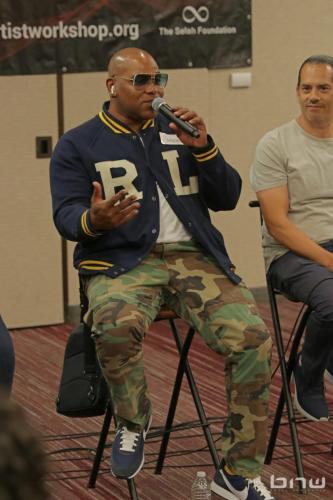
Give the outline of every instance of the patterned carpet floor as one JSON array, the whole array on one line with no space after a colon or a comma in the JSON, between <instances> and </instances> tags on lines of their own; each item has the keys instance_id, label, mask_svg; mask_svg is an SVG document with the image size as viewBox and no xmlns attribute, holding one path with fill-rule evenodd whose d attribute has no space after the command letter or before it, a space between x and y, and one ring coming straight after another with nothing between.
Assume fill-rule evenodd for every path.
<instances>
[{"instance_id":1,"label":"patterned carpet floor","mask_svg":"<svg viewBox=\"0 0 333 500\"><path fill-rule=\"evenodd\" d=\"M49 472L47 483L51 500L92 500L124 500L130 498L126 482L114 479L109 472L109 457L113 431L112 425L95 489L88 489L87 484L99 433L104 417L74 419L58 415L54 409L66 341L73 325L66 324L47 327L12 330L16 354L16 371L12 398L25 408L29 421L42 437L47 456ZM200 428L191 424L198 418L186 380L184 381L175 419L178 428L172 434L162 475L155 475L154 470L159 444L157 432L163 425L174 381L178 357L173 339L167 322L160 322L153 325L144 342L145 367L153 405L153 424L145 447L146 461L143 469L135 480L140 500L187 500L190 496L190 488L197 470L205 470L210 480L214 474L214 467ZM313 423L305 422L298 424L306 482L308 487L308 494L300 496L297 489L296 472L290 440L289 426L285 424L281 427L272 463L264 467L263 478L266 484L275 486L274 493L277 499L333 499L333 456L332 452L333 428L332 421L323 423ZM225 398L223 364L219 356L209 350L196 334L190 353L190 362L213 434L217 444L225 418L226 402ZM286 342L292 328L299 306L281 299L281 321ZM273 378L270 411L273 419L281 383L279 370ZM271 319L268 305L264 301L259 303L261 314L271 329ZM327 387L327 398L333 411L333 387ZM185 332L186 326L179 320L178 325L181 332ZM277 356L274 348L273 359L273 370L277 364Z\"/></svg>"}]
</instances>

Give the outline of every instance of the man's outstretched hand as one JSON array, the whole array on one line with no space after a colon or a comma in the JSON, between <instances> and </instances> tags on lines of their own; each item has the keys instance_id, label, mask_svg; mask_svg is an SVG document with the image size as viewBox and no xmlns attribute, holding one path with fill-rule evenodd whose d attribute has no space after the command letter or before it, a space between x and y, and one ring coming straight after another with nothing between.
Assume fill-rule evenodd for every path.
<instances>
[{"instance_id":1,"label":"man's outstretched hand","mask_svg":"<svg viewBox=\"0 0 333 500\"><path fill-rule=\"evenodd\" d=\"M102 185L98 182L93 182L94 190L91 199L90 218L92 226L96 230L108 230L116 228L136 217L139 212L140 204L136 200L136 195L128 195L128 191L124 189L118 192L117 194L106 200L102 196Z\"/></svg>"}]
</instances>

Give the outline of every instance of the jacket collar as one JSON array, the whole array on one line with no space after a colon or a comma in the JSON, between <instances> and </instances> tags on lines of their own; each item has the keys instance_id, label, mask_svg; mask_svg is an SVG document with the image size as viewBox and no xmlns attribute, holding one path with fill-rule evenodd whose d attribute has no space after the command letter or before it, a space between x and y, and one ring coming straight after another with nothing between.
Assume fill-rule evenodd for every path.
<instances>
[{"instance_id":1,"label":"jacket collar","mask_svg":"<svg viewBox=\"0 0 333 500\"><path fill-rule=\"evenodd\" d=\"M108 111L109 105L109 101L106 101L103 105L103 109L98 115L101 121L115 133L118 134L133 134L134 132L125 124L117 119ZM148 119L143 125L141 129L142 130L146 129L150 127L154 127L154 119Z\"/></svg>"}]
</instances>

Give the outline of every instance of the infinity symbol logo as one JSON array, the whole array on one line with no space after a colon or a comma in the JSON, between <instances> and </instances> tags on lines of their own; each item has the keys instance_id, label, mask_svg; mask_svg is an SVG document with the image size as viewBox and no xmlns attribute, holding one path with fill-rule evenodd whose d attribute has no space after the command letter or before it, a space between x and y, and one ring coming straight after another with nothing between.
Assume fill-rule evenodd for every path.
<instances>
[{"instance_id":1,"label":"infinity symbol logo","mask_svg":"<svg viewBox=\"0 0 333 500\"><path fill-rule=\"evenodd\" d=\"M197 10L194 6L189 5L183 8L182 14L183 20L188 23L192 23L196 20L202 22L207 22L209 18L209 11L207 7L205 6L200 6Z\"/></svg>"}]
</instances>

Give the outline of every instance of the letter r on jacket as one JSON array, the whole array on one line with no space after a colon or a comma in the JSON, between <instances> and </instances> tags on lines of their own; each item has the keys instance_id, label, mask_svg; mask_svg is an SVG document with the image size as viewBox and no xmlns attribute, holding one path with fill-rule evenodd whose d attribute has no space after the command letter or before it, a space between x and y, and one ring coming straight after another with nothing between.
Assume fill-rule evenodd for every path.
<instances>
[{"instance_id":1,"label":"letter r on jacket","mask_svg":"<svg viewBox=\"0 0 333 500\"><path fill-rule=\"evenodd\" d=\"M119 188L124 188L128 190L129 195L134 194L137 199L142 199L143 195L142 192L138 191L132 182L137 178L138 174L135 165L131 162L123 158L122 160L104 161L95 164L96 170L100 173L104 190L105 196L107 198L114 196L119 190ZM115 177L112 176L112 169L123 169L124 173L123 175Z\"/></svg>"}]
</instances>

